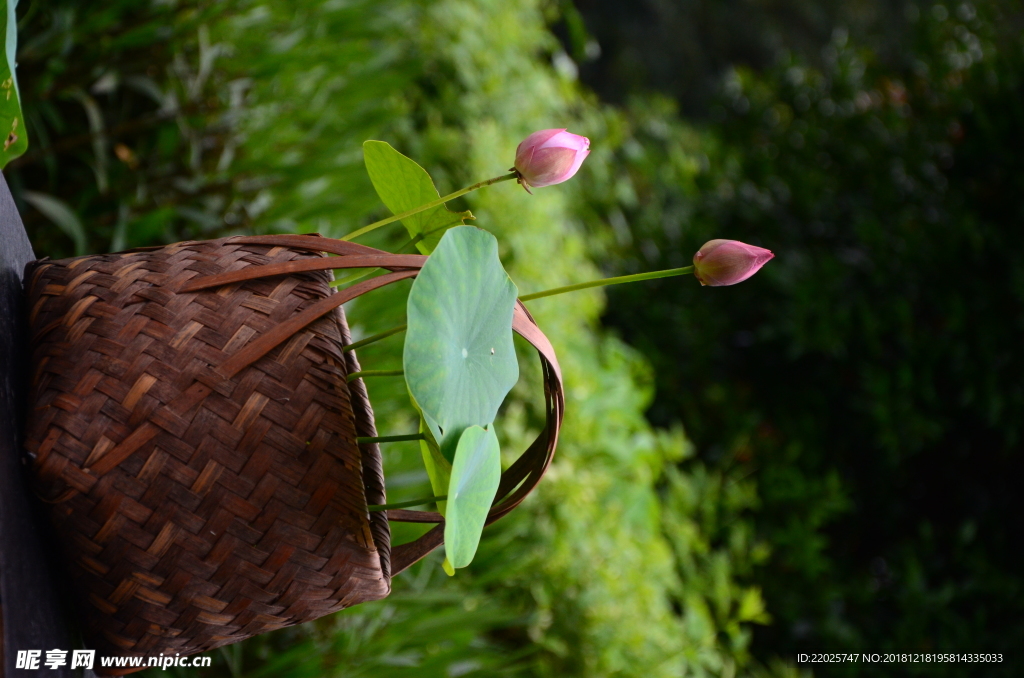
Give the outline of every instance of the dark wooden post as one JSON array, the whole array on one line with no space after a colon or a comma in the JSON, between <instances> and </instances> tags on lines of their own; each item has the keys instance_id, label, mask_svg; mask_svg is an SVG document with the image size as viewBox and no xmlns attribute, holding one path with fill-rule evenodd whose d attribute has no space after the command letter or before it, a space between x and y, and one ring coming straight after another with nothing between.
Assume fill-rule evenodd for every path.
<instances>
[{"instance_id":1,"label":"dark wooden post","mask_svg":"<svg viewBox=\"0 0 1024 678\"><path fill-rule=\"evenodd\" d=\"M3 622L3 675L11 677L28 676L74 676L69 666L51 670L41 664L38 670L15 669L17 650L42 650L44 660L46 650L59 649L68 650L69 665L72 645L52 579L52 569L43 541L44 530L39 523L39 512L27 490L22 461L21 437L27 403L26 385L28 353L25 349L22 280L25 264L35 257L5 179L0 174L0 600Z\"/></svg>"}]
</instances>

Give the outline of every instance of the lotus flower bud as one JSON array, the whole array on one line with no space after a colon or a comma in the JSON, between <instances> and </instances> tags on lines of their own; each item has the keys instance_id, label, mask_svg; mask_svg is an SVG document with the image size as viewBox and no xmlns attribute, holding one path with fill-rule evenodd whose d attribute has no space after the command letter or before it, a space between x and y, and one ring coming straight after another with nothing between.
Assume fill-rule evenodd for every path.
<instances>
[{"instance_id":1,"label":"lotus flower bud","mask_svg":"<svg viewBox=\"0 0 1024 678\"><path fill-rule=\"evenodd\" d=\"M707 242L693 257L694 273L702 285L717 286L731 285L744 281L753 275L766 263L774 257L773 253L766 249L731 240L716 239Z\"/></svg>"},{"instance_id":2,"label":"lotus flower bud","mask_svg":"<svg viewBox=\"0 0 1024 678\"><path fill-rule=\"evenodd\" d=\"M527 137L517 148L513 170L517 172L519 182L528 192L530 187L542 187L561 183L574 176L589 153L590 141L585 137L569 133L564 129L549 129L535 132Z\"/></svg>"}]
</instances>

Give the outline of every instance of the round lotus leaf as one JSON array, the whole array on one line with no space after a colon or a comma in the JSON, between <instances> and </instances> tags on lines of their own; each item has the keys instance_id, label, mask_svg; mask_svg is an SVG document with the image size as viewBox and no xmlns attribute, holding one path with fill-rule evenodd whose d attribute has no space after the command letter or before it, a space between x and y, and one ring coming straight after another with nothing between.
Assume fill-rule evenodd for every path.
<instances>
[{"instance_id":1,"label":"round lotus leaf","mask_svg":"<svg viewBox=\"0 0 1024 678\"><path fill-rule=\"evenodd\" d=\"M445 457L452 461L461 432L471 426L485 426L494 421L500 405L518 379L519 369L513 344L512 317L518 290L502 267L498 255L497 240L489 233L472 226L458 226L447 231L415 280L408 298L408 322L404 350L404 371L409 390L421 410Z\"/></svg>"}]
</instances>

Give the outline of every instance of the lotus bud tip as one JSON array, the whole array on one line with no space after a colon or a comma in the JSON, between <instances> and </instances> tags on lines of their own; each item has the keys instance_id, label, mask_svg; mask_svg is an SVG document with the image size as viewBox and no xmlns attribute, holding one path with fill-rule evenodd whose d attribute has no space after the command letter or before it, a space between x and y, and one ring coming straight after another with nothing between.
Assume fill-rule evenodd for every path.
<instances>
[{"instance_id":1,"label":"lotus bud tip","mask_svg":"<svg viewBox=\"0 0 1024 678\"><path fill-rule=\"evenodd\" d=\"M564 129L548 129L531 133L517 148L514 167L519 183L527 190L562 183L575 175L590 151L590 142L588 138L568 132Z\"/></svg>"},{"instance_id":2,"label":"lotus bud tip","mask_svg":"<svg viewBox=\"0 0 1024 678\"><path fill-rule=\"evenodd\" d=\"M724 286L736 284L750 278L766 263L774 257L773 253L769 250L737 241L717 239L708 242L693 256L694 274L702 285L715 286Z\"/></svg>"}]
</instances>

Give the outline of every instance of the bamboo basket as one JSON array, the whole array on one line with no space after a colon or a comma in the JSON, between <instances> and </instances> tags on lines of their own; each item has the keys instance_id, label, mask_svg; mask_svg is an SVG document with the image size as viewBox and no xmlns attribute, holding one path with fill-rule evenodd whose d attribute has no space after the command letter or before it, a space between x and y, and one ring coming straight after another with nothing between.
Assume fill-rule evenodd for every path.
<instances>
[{"instance_id":1,"label":"bamboo basket","mask_svg":"<svg viewBox=\"0 0 1024 678\"><path fill-rule=\"evenodd\" d=\"M32 408L25 438L35 491L46 504L77 596L86 645L102 655L149 656L199 653L389 595L391 578L443 543L443 520L438 513L400 510L368 512L367 505L387 503L378 445L358 443L357 438L377 435L363 380L346 381L347 374L360 371L341 304L378 287L417 275L425 256L398 255L313 235L230 238L30 264L27 271L32 353ZM564 405L559 366L552 347L521 302L516 305L513 328L539 351L544 376L546 426L531 447L504 473L488 523L502 517L518 505L540 480L554 453ZM330 286L330 269L380 267L390 272L336 293ZM439 523L416 541L391 548L389 521Z\"/></svg>"}]
</instances>

